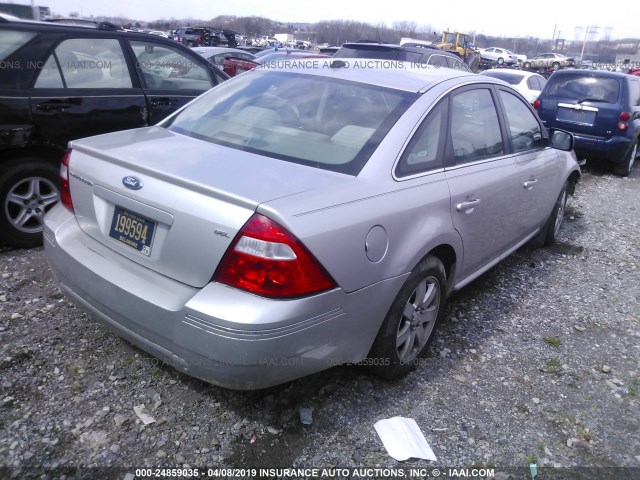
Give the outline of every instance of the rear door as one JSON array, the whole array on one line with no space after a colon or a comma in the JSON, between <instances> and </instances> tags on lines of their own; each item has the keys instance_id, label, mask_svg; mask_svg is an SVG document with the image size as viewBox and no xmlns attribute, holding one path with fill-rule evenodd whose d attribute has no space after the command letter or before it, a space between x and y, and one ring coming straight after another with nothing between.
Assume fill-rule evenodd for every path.
<instances>
[{"instance_id":1,"label":"rear door","mask_svg":"<svg viewBox=\"0 0 640 480\"><path fill-rule=\"evenodd\" d=\"M152 41L153 39L145 40L131 39L128 43L133 53L136 69L139 75L141 84L149 106L149 124L155 124L187 103L226 78L215 70L211 64L198 55L180 48Z\"/></svg>"},{"instance_id":2,"label":"rear door","mask_svg":"<svg viewBox=\"0 0 640 480\"><path fill-rule=\"evenodd\" d=\"M499 256L516 243L522 235L519 224L514 221L518 213L522 187L513 155L508 155L502 133L502 124L497 111L492 88L488 85L463 88L453 94L451 99L449 161L446 173L451 195L451 214L455 228L461 236L464 247L462 270L463 277L467 277L495 262Z\"/></svg>"},{"instance_id":3,"label":"rear door","mask_svg":"<svg viewBox=\"0 0 640 480\"><path fill-rule=\"evenodd\" d=\"M564 163L559 160L557 151L547 146L548 142L543 134L543 127L530 107L518 96L506 88L498 87L498 93L503 109L508 143L515 156L519 189L519 197L516 203L519 211L513 219L523 234L531 233L543 224L548 217L555 203L561 185L564 181Z\"/></svg>"},{"instance_id":4,"label":"rear door","mask_svg":"<svg viewBox=\"0 0 640 480\"><path fill-rule=\"evenodd\" d=\"M127 63L121 43L117 38L74 37L65 39L58 44L42 66L29 93L36 135L42 143L53 143L64 149L69 140L119 130L148 125L146 99Z\"/></svg>"}]
</instances>

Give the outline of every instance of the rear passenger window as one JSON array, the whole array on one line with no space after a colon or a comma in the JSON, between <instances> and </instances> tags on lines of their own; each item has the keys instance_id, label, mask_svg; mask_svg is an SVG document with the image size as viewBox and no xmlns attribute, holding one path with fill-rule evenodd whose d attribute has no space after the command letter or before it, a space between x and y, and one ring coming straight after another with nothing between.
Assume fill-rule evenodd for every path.
<instances>
[{"instance_id":1,"label":"rear passenger window","mask_svg":"<svg viewBox=\"0 0 640 480\"><path fill-rule=\"evenodd\" d=\"M531 111L518 97L506 91L500 90L500 95L503 102L512 144L515 152L520 152L537 148L543 148L546 144L542 134L540 125Z\"/></svg>"},{"instance_id":2,"label":"rear passenger window","mask_svg":"<svg viewBox=\"0 0 640 480\"><path fill-rule=\"evenodd\" d=\"M447 57L443 55L432 54L429 58L427 62L428 65L431 65L435 67L435 68L439 68L443 67L444 68L448 67L447 61Z\"/></svg>"},{"instance_id":3,"label":"rear passenger window","mask_svg":"<svg viewBox=\"0 0 640 480\"><path fill-rule=\"evenodd\" d=\"M397 177L403 177L442 167L442 146L446 125L446 102L440 102L428 115L415 133L397 165L395 173Z\"/></svg>"},{"instance_id":4,"label":"rear passenger window","mask_svg":"<svg viewBox=\"0 0 640 480\"><path fill-rule=\"evenodd\" d=\"M94 89L113 88L132 88L132 83L128 68L119 41L115 39L104 39L82 38L63 41L45 63L35 84L35 88L90 88Z\"/></svg>"},{"instance_id":5,"label":"rear passenger window","mask_svg":"<svg viewBox=\"0 0 640 480\"><path fill-rule=\"evenodd\" d=\"M483 88L479 89L468 90L453 96L451 106L451 137L453 148L453 152L456 164L467 163L504 154L503 143L498 117L493 99L489 90Z\"/></svg>"},{"instance_id":6,"label":"rear passenger window","mask_svg":"<svg viewBox=\"0 0 640 480\"><path fill-rule=\"evenodd\" d=\"M154 90L192 90L205 91L212 87L213 83L208 71L201 63L179 51L168 47L150 42L132 41L131 45L137 58L137 66L141 70L148 88Z\"/></svg>"}]
</instances>

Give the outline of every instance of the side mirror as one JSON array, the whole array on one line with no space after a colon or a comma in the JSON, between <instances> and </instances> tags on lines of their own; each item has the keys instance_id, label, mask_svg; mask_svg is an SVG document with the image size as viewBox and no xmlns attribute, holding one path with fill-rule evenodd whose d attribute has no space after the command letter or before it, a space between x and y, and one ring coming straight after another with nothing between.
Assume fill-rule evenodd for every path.
<instances>
[{"instance_id":1,"label":"side mirror","mask_svg":"<svg viewBox=\"0 0 640 480\"><path fill-rule=\"evenodd\" d=\"M573 135L566 131L553 128L549 130L549 145L553 148L565 151L569 151L573 150L574 140Z\"/></svg>"}]
</instances>

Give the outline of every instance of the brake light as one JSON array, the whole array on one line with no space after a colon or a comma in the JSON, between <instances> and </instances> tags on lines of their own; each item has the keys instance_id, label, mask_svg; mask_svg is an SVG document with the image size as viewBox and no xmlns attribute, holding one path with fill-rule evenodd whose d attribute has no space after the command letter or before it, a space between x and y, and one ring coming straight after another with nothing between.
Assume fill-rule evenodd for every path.
<instances>
[{"instance_id":1,"label":"brake light","mask_svg":"<svg viewBox=\"0 0 640 480\"><path fill-rule=\"evenodd\" d=\"M62 204L68 208L73 212L73 207L71 195L70 191L69 178L69 168L70 158L72 150L68 149L64 155L61 162L60 169L60 195Z\"/></svg>"},{"instance_id":2,"label":"brake light","mask_svg":"<svg viewBox=\"0 0 640 480\"><path fill-rule=\"evenodd\" d=\"M537 99L532 103L534 104L532 104L535 109L539 109L541 105L541 103L539 99Z\"/></svg>"},{"instance_id":3,"label":"brake light","mask_svg":"<svg viewBox=\"0 0 640 480\"><path fill-rule=\"evenodd\" d=\"M335 282L308 250L294 235L276 222L260 214L254 214L238 233L225 254L212 278L212 280L263 296L274 298L289 298L300 297L328 290L335 287Z\"/></svg>"},{"instance_id":4,"label":"brake light","mask_svg":"<svg viewBox=\"0 0 640 480\"><path fill-rule=\"evenodd\" d=\"M625 131L626 130L628 126L627 123L622 122L618 122L617 126L618 130L623 131Z\"/></svg>"},{"instance_id":5,"label":"brake light","mask_svg":"<svg viewBox=\"0 0 640 480\"><path fill-rule=\"evenodd\" d=\"M631 113L625 111L620 114L620 120L624 122L628 121L631 117Z\"/></svg>"}]
</instances>

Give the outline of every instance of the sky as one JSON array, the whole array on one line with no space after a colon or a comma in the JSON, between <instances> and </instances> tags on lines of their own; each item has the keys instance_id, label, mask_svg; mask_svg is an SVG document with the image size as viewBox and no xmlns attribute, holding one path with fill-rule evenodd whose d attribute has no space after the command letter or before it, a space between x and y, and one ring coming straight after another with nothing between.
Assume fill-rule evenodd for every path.
<instances>
[{"instance_id":1,"label":"sky","mask_svg":"<svg viewBox=\"0 0 640 480\"><path fill-rule=\"evenodd\" d=\"M585 3L576 1L538 0L534 2L495 0L457 0L451 1L407 0L397 3L384 0L302 0L230 0L226 1L206 0L35 0L36 4L49 7L54 13L66 16L71 12L77 12L86 17L90 15L123 16L138 20L149 21L164 18L192 18L208 20L219 15L250 16L260 16L283 22L304 22L313 23L324 20L354 20L376 25L382 23L392 27L393 22L409 21L426 26L430 25L439 32L445 29L464 32L474 32L493 36L555 38L553 34L567 40L583 42L587 28L598 32L590 38L596 41L608 35L611 39L640 37L636 19L640 17L640 1L611 4L612 8L601 8L594 3ZM14 0L13 3L31 4L26 0Z\"/></svg>"}]
</instances>

